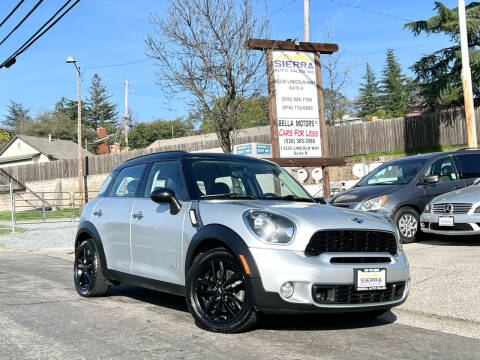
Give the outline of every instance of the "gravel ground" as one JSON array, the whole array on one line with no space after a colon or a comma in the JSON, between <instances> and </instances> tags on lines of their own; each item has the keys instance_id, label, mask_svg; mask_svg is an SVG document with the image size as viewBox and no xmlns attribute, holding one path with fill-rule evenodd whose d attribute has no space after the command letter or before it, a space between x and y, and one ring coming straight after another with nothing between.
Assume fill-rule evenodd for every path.
<instances>
[{"instance_id":1,"label":"gravel ground","mask_svg":"<svg viewBox=\"0 0 480 360\"><path fill-rule=\"evenodd\" d=\"M23 232L11 233L6 235L0 236L0 243L3 247L11 249L27 251L34 251L46 249L65 249L69 251L73 251L74 241L78 223L74 222L49 222L47 223L25 224L19 224L18 227L26 231ZM0 226L5 226L5 223Z\"/></svg>"}]
</instances>

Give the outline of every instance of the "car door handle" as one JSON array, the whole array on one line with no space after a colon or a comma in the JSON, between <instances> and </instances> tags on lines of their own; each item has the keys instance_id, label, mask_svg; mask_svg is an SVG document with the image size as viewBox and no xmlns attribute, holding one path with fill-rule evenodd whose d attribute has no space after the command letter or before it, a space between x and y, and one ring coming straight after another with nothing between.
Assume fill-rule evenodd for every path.
<instances>
[{"instance_id":1,"label":"car door handle","mask_svg":"<svg viewBox=\"0 0 480 360\"><path fill-rule=\"evenodd\" d=\"M142 211L137 212L139 213L133 214L132 213L132 217L136 219L140 220L144 217Z\"/></svg>"},{"instance_id":2,"label":"car door handle","mask_svg":"<svg viewBox=\"0 0 480 360\"><path fill-rule=\"evenodd\" d=\"M102 210L96 210L98 211L94 211L93 214L95 216L101 217L103 214Z\"/></svg>"}]
</instances>

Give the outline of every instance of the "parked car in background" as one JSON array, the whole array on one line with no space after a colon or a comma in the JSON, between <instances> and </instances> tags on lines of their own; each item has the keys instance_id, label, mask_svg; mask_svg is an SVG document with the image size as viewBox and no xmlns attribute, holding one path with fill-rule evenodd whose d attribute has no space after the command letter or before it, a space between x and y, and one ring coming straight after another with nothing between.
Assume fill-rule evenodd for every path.
<instances>
[{"instance_id":1,"label":"parked car in background","mask_svg":"<svg viewBox=\"0 0 480 360\"><path fill-rule=\"evenodd\" d=\"M110 285L129 283L186 296L188 308L199 326L212 331L237 332L246 330L255 324L260 312L320 313L325 312L362 312L368 316L375 317L402 303L408 296L410 281L408 265L395 225L389 220L374 214L364 214L319 204L283 169L274 163L249 157L221 154L193 154L176 151L146 155L123 163L110 174L97 197L87 204L82 212L75 244L74 282L79 295L86 297L104 295Z\"/></svg>"},{"instance_id":2,"label":"parked car in background","mask_svg":"<svg viewBox=\"0 0 480 360\"><path fill-rule=\"evenodd\" d=\"M444 194L437 197L427 204L421 216L421 230L426 233L431 233L443 235L480 235L480 179L477 179L473 185L468 187Z\"/></svg>"},{"instance_id":3,"label":"parked car in background","mask_svg":"<svg viewBox=\"0 0 480 360\"><path fill-rule=\"evenodd\" d=\"M410 156L385 163L374 170L362 179L351 189L332 197L330 204L334 206L368 212L372 212L384 215L392 219L398 228L403 242L407 243L415 241L419 229L420 215L426 204L439 195L455 190L464 188L472 184L476 178L480 178L480 150L461 150L452 152L433 153Z\"/></svg>"}]
</instances>

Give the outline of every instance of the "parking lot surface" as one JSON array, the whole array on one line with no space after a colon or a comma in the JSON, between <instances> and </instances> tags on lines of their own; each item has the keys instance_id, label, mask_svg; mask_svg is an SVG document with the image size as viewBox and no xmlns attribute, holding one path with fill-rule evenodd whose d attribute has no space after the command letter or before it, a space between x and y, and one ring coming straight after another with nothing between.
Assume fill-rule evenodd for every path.
<instances>
[{"instance_id":1,"label":"parking lot surface","mask_svg":"<svg viewBox=\"0 0 480 360\"><path fill-rule=\"evenodd\" d=\"M227 335L210 333L197 328L188 312L183 298L125 285L111 288L106 297L91 299L80 298L74 290L71 257L64 248L40 249L44 254L4 250L0 254L0 359L107 359L156 358L163 359L196 358L229 359L271 358L294 359L477 359L480 348L479 292L476 260L480 254L480 242L473 240L448 241L443 239L404 246L410 261L413 282L411 296L404 305L374 321L367 321L347 315L343 316L266 316L257 329L243 334Z\"/></svg>"}]
</instances>

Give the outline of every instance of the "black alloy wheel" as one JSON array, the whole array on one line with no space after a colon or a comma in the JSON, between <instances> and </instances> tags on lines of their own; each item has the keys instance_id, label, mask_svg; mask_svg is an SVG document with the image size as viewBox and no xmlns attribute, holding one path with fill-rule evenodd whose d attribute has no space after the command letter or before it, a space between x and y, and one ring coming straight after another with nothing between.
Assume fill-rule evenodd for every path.
<instances>
[{"instance_id":1,"label":"black alloy wheel","mask_svg":"<svg viewBox=\"0 0 480 360\"><path fill-rule=\"evenodd\" d=\"M213 249L201 255L192 267L187 280L187 301L190 311L197 321L198 325L210 331L225 332L237 332L244 331L257 322L257 315L250 304L245 276L234 256L224 249Z\"/></svg>"},{"instance_id":2,"label":"black alloy wheel","mask_svg":"<svg viewBox=\"0 0 480 360\"><path fill-rule=\"evenodd\" d=\"M77 248L75 252L74 275L74 281L77 292L82 296L87 297L99 296L104 295L111 283L103 276L98 253L91 239L82 242Z\"/></svg>"}]
</instances>

